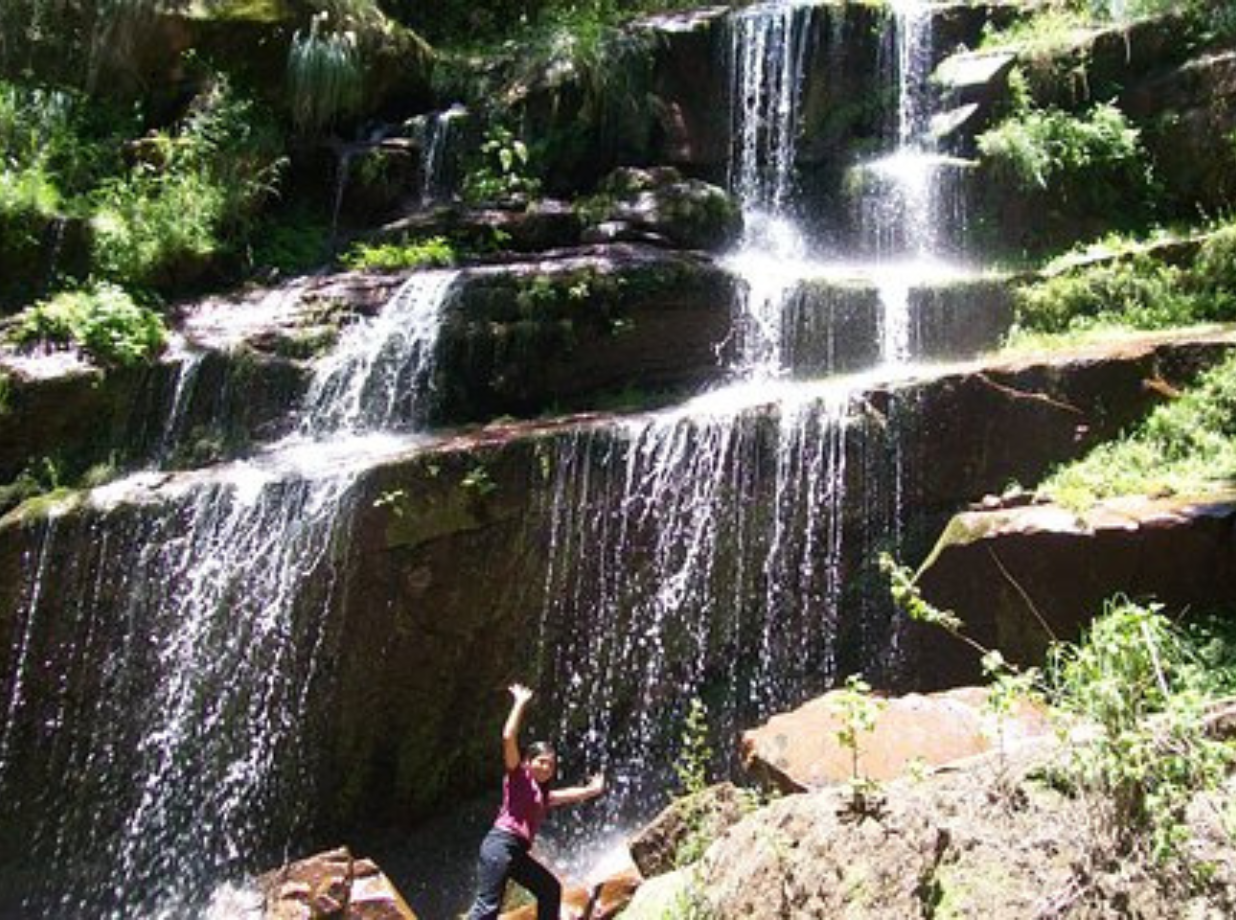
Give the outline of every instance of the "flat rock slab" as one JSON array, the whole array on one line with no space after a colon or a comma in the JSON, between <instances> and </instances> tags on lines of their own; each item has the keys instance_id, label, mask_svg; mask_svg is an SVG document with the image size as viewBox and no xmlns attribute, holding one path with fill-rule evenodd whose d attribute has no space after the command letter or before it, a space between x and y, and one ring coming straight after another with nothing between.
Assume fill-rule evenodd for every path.
<instances>
[{"instance_id":1,"label":"flat rock slab","mask_svg":"<svg viewBox=\"0 0 1236 920\"><path fill-rule=\"evenodd\" d=\"M986 708L987 690L979 687L968 687L927 695L915 694L880 700L874 731L858 733L858 774L882 782L908 774L916 764L938 766L990 751L1002 735L1005 745L1043 734L1050 729L1043 712L1023 703L1001 724ZM843 727L840 691L832 691L794 710L774 716L764 726L742 733L741 756L746 769L782 792L796 792L847 781L854 771L852 751L839 742L838 733Z\"/></svg>"},{"instance_id":2,"label":"flat rock slab","mask_svg":"<svg viewBox=\"0 0 1236 920\"><path fill-rule=\"evenodd\" d=\"M988 648L999 648L1009 659L1037 664L1051 639L1073 640L1103 608L1104 601L1119 593L1138 600L1156 599L1173 612L1231 610L1236 604L1236 491L1197 497L1130 497L1106 501L1081 514L1050 504L967 512L954 517L919 574L918 584L928 602L953 611L966 623L966 632ZM916 671L946 682L973 679L979 671L977 657L936 629L912 624L906 639Z\"/></svg>"}]
</instances>

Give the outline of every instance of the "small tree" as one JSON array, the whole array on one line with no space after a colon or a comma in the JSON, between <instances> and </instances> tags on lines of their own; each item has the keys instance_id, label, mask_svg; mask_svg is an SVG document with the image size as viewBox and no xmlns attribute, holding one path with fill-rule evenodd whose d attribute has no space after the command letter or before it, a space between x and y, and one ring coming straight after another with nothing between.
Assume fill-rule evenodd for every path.
<instances>
[{"instance_id":1,"label":"small tree","mask_svg":"<svg viewBox=\"0 0 1236 920\"><path fill-rule=\"evenodd\" d=\"M861 752L860 735L870 733L874 730L877 717L885 703L872 696L872 688L860 675L855 674L848 677L843 688L837 691L832 705L841 723L835 734L839 743L851 753L851 776L849 782L851 796L850 807L857 814L869 813L878 801L879 783L860 771Z\"/></svg>"}]
</instances>

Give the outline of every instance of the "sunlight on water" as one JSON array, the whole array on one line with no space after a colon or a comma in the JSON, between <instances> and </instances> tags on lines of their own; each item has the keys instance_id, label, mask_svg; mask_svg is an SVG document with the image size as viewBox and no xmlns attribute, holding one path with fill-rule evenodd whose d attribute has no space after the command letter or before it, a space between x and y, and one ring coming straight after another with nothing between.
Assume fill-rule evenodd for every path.
<instances>
[{"instance_id":1,"label":"sunlight on water","mask_svg":"<svg viewBox=\"0 0 1236 920\"><path fill-rule=\"evenodd\" d=\"M66 661L62 693L39 701L46 715L26 714L25 678L36 667L35 654L19 656L0 732L0 796L8 770L14 734L32 717L61 723L73 707L88 706L80 731L56 739L56 809L33 845L53 871L34 901L63 916L170 919L199 915L208 899L212 917L246 916L249 893L212 884L264 849L285 843L302 822L306 763L301 730L327 664L323 658L337 601L356 477L377 461L424 442L414 431L421 417L438 318L455 276L448 271L412 274L375 318L352 326L336 354L321 361L297 434L239 460L178 474L146 470L89 493L96 514L59 527L54 519L43 526L40 559L70 557L72 577L49 579L42 564L34 568L19 621L33 651L45 608L64 620L73 644L56 652ZM144 503L141 515L130 514L131 503Z\"/></svg>"}]
</instances>

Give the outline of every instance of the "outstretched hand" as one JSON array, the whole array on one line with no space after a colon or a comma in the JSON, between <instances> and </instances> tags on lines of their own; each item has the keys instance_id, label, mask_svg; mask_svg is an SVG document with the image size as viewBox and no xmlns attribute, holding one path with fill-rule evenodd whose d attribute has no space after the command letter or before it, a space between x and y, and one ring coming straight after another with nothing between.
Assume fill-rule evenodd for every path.
<instances>
[{"instance_id":1,"label":"outstretched hand","mask_svg":"<svg viewBox=\"0 0 1236 920\"><path fill-rule=\"evenodd\" d=\"M593 775L590 779L587 787L592 794L599 795L605 791L605 778L603 773L599 773Z\"/></svg>"},{"instance_id":2,"label":"outstretched hand","mask_svg":"<svg viewBox=\"0 0 1236 920\"><path fill-rule=\"evenodd\" d=\"M533 693L529 688L522 684L516 683L511 685L508 689L512 696L514 705L525 704L532 699Z\"/></svg>"}]
</instances>

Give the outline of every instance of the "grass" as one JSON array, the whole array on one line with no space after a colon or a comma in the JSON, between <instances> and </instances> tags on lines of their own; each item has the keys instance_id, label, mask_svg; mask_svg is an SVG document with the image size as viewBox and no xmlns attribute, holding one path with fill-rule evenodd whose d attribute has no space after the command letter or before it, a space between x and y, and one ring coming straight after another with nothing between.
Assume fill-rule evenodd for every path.
<instances>
[{"instance_id":1,"label":"grass","mask_svg":"<svg viewBox=\"0 0 1236 920\"><path fill-rule=\"evenodd\" d=\"M1016 321L1005 342L1009 348L1046 347L1136 331L1157 330L1236 321L1236 221L1215 225L1201 234L1157 232L1150 240L1111 236L1052 261L1040 279L1019 289L1016 295Z\"/></svg>"},{"instance_id":2,"label":"grass","mask_svg":"<svg viewBox=\"0 0 1236 920\"><path fill-rule=\"evenodd\" d=\"M1038 489L1063 506L1082 511L1102 499L1128 494L1193 496L1236 488L1236 358L1231 358L1203 375L1198 384L1173 401L1157 408L1142 425L1121 440L1105 443L1080 460L1059 468Z\"/></svg>"}]
</instances>

